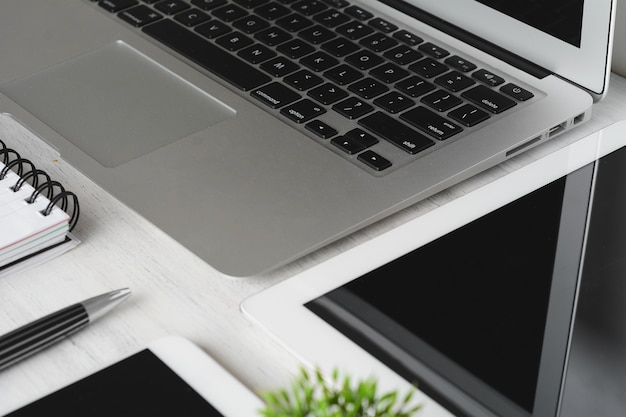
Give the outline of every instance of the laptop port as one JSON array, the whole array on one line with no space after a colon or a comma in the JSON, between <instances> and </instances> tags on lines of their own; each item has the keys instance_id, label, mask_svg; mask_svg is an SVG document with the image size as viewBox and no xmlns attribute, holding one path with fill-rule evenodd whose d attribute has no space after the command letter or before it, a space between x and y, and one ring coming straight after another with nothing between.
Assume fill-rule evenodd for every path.
<instances>
[{"instance_id":1,"label":"laptop port","mask_svg":"<svg viewBox=\"0 0 626 417\"><path fill-rule=\"evenodd\" d=\"M565 123L562 123L562 124L551 127L548 132L548 137L552 137L563 131L565 128Z\"/></svg>"},{"instance_id":2,"label":"laptop port","mask_svg":"<svg viewBox=\"0 0 626 417\"><path fill-rule=\"evenodd\" d=\"M584 121L585 115L585 113L582 113L574 118L573 123L575 125L583 121Z\"/></svg>"},{"instance_id":3,"label":"laptop port","mask_svg":"<svg viewBox=\"0 0 626 417\"><path fill-rule=\"evenodd\" d=\"M541 135L526 142L521 145L506 152L506 156L508 157L524 149L525 149L541 140L542 139Z\"/></svg>"}]
</instances>

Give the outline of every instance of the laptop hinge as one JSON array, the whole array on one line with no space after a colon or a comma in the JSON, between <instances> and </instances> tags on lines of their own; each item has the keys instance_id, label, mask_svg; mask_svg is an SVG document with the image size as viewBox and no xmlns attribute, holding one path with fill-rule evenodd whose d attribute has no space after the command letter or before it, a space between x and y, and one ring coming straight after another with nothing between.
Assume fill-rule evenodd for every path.
<instances>
[{"instance_id":1,"label":"laptop hinge","mask_svg":"<svg viewBox=\"0 0 626 417\"><path fill-rule=\"evenodd\" d=\"M461 40L468 44L494 56L511 65L540 79L552 74L552 72L484 39L479 37L440 18L432 14L401 0L378 0L382 3L386 4L431 26L445 33Z\"/></svg>"}]
</instances>

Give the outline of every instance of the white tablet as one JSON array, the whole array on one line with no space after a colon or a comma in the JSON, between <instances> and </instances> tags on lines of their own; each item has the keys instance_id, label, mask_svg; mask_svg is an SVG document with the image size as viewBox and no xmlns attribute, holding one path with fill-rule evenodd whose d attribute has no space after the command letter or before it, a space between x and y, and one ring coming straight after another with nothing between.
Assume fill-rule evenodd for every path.
<instances>
[{"instance_id":1,"label":"white tablet","mask_svg":"<svg viewBox=\"0 0 626 417\"><path fill-rule=\"evenodd\" d=\"M191 417L258 417L263 402L197 346L182 337L172 336L160 339L134 354L10 413L6 417L62 416L67 417L135 417L139 416L162 417L184 416Z\"/></svg>"},{"instance_id":2,"label":"white tablet","mask_svg":"<svg viewBox=\"0 0 626 417\"><path fill-rule=\"evenodd\" d=\"M611 126L474 191L245 300L241 309L307 364L327 372L337 366L354 375L378 375L384 385L406 386L416 382L427 405L424 415L555 417L560 409L579 285L582 279L591 279L622 255L624 247L611 250L618 224L626 236L626 121ZM588 252L603 254L590 260Z\"/></svg>"}]
</instances>

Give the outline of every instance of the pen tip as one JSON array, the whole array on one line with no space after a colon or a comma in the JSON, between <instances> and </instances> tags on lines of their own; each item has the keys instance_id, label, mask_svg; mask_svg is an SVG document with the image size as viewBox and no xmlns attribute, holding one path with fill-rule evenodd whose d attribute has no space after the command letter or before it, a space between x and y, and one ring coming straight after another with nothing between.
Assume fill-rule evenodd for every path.
<instances>
[{"instance_id":1,"label":"pen tip","mask_svg":"<svg viewBox=\"0 0 626 417\"><path fill-rule=\"evenodd\" d=\"M115 290L87 300L82 303L88 314L91 322L103 316L123 302L131 293L130 289L126 288Z\"/></svg>"},{"instance_id":2,"label":"pen tip","mask_svg":"<svg viewBox=\"0 0 626 417\"><path fill-rule=\"evenodd\" d=\"M122 288L111 292L113 294L119 297L127 296L131 294L131 290L128 288Z\"/></svg>"}]
</instances>

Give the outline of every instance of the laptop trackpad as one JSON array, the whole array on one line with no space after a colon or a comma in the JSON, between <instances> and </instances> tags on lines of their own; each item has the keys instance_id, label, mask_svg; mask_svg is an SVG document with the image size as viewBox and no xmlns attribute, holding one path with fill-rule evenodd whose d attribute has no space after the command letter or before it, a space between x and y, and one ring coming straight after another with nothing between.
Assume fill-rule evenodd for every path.
<instances>
[{"instance_id":1,"label":"laptop trackpad","mask_svg":"<svg viewBox=\"0 0 626 417\"><path fill-rule=\"evenodd\" d=\"M66 138L83 151L106 167L116 166L210 126L234 115L235 111L182 79L122 42L116 42L36 73L0 86L2 92Z\"/></svg>"}]
</instances>

